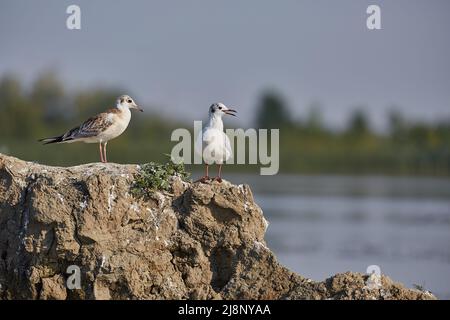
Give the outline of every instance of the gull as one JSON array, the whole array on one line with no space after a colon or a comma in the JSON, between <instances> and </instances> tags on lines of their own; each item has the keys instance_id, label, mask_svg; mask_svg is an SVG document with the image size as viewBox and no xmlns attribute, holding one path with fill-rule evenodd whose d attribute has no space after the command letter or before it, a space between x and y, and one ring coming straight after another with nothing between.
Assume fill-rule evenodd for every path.
<instances>
[{"instance_id":1,"label":"gull","mask_svg":"<svg viewBox=\"0 0 450 320\"><path fill-rule=\"evenodd\" d=\"M202 156L206 166L205 176L196 181L205 182L210 179L208 171L209 165L215 163L219 165L218 172L218 176L214 179L220 182L222 181L221 176L221 171L223 163L231 157L232 153L229 137L223 132L223 126L222 115L230 115L235 116L236 111L227 107L222 103L213 103L209 109L209 120L207 125L197 137L195 145L195 151Z\"/></svg>"},{"instance_id":2,"label":"gull","mask_svg":"<svg viewBox=\"0 0 450 320\"><path fill-rule=\"evenodd\" d=\"M100 159L102 163L107 163L106 148L108 141L117 137L125 131L131 119L131 113L130 109L136 109L142 112L143 111L134 101L129 95L122 95L117 100L115 108L112 108L95 116L90 118L79 126L72 129L63 134L64 135L39 140L45 144L58 143L71 143L76 142L95 143L99 143Z\"/></svg>"}]
</instances>

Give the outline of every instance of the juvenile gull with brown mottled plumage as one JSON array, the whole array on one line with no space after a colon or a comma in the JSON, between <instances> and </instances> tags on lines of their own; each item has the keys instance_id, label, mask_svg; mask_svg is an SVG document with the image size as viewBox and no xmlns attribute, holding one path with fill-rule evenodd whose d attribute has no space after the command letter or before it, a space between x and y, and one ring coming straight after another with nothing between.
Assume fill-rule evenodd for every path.
<instances>
[{"instance_id":1,"label":"juvenile gull with brown mottled plumage","mask_svg":"<svg viewBox=\"0 0 450 320\"><path fill-rule=\"evenodd\" d=\"M143 110L139 107L137 105L131 97L127 95L122 95L117 100L116 107L108 110L95 116L90 118L79 126L70 130L63 135L50 138L40 139L44 144L81 142L90 143L99 143L100 158L103 163L107 163L106 152L106 148L108 141L117 137L125 131L130 121L131 117L130 109L136 109L142 112Z\"/></svg>"}]
</instances>

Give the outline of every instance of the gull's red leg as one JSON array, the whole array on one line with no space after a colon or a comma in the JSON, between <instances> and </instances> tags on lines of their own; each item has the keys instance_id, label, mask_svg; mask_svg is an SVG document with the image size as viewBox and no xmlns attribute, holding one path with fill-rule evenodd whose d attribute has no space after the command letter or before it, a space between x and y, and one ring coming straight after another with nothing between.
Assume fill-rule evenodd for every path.
<instances>
[{"instance_id":1,"label":"gull's red leg","mask_svg":"<svg viewBox=\"0 0 450 320\"><path fill-rule=\"evenodd\" d=\"M105 142L103 146L103 152L104 162L107 163L107 155L106 150L107 142Z\"/></svg>"},{"instance_id":2,"label":"gull's red leg","mask_svg":"<svg viewBox=\"0 0 450 320\"><path fill-rule=\"evenodd\" d=\"M222 182L221 175L222 164L219 164L218 172L218 176L214 179L217 180L215 181Z\"/></svg>"},{"instance_id":3,"label":"gull's red leg","mask_svg":"<svg viewBox=\"0 0 450 320\"><path fill-rule=\"evenodd\" d=\"M210 179L209 176L209 167L207 163L206 165L205 172L205 176L204 176L194 182L200 182L205 183Z\"/></svg>"},{"instance_id":4,"label":"gull's red leg","mask_svg":"<svg viewBox=\"0 0 450 320\"><path fill-rule=\"evenodd\" d=\"M102 144L100 141L99 145L100 159L103 164L104 162L102 148Z\"/></svg>"}]
</instances>

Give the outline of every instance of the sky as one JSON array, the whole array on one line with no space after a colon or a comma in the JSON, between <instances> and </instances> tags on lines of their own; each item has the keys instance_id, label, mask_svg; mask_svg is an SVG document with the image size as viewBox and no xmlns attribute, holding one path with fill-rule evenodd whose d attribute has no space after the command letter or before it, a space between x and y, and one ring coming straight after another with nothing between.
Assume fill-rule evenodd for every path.
<instances>
[{"instance_id":1,"label":"sky","mask_svg":"<svg viewBox=\"0 0 450 320\"><path fill-rule=\"evenodd\" d=\"M319 103L326 123L334 127L344 126L351 110L361 107L370 114L376 128L384 128L387 111L395 107L411 119L427 121L450 120L450 0L397 0L393 1L333 0L270 0L154 0L150 1L62 0L0 0L0 77L8 73L15 73L29 85L44 70L54 69L71 89L105 86L120 87L142 104L163 115L189 121L205 118L210 104L219 101L237 108L241 125L250 126L255 118L254 113L261 91L274 88L284 96L296 119L304 117L312 104ZM66 25L66 9L71 3L81 7L81 30L67 30ZM366 26L367 8L372 3L381 7L381 30L368 30Z\"/></svg>"}]
</instances>

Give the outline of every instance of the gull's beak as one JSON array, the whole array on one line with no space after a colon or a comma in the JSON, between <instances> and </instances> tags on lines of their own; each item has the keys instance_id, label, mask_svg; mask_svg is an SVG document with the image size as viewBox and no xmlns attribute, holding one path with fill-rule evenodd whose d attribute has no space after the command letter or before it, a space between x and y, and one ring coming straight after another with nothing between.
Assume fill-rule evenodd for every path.
<instances>
[{"instance_id":1,"label":"gull's beak","mask_svg":"<svg viewBox=\"0 0 450 320\"><path fill-rule=\"evenodd\" d=\"M228 110L224 110L224 113L228 115L235 116L236 116L237 111L232 109L226 109Z\"/></svg>"},{"instance_id":2,"label":"gull's beak","mask_svg":"<svg viewBox=\"0 0 450 320\"><path fill-rule=\"evenodd\" d=\"M138 106L137 105L133 105L132 108L140 111L141 112L145 111L144 110Z\"/></svg>"}]
</instances>

